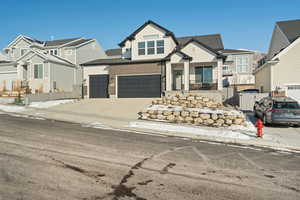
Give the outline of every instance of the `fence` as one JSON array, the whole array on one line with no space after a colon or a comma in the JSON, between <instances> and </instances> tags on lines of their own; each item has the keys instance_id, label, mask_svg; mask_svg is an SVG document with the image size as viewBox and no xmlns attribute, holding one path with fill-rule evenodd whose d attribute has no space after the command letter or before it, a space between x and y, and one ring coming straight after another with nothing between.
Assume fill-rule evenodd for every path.
<instances>
[{"instance_id":1,"label":"fence","mask_svg":"<svg viewBox=\"0 0 300 200\"><path fill-rule=\"evenodd\" d=\"M269 96L269 93L239 93L238 95L237 93L238 105L239 106L241 110L248 111L253 111L253 109L255 102L260 100L265 97Z\"/></svg>"},{"instance_id":2,"label":"fence","mask_svg":"<svg viewBox=\"0 0 300 200\"><path fill-rule=\"evenodd\" d=\"M27 94L24 97L24 103L27 105L31 103L31 102L48 101L52 100L71 99L78 99L82 97L82 91L81 87L77 86L75 87L74 87L72 92L63 92L45 93Z\"/></svg>"}]
</instances>

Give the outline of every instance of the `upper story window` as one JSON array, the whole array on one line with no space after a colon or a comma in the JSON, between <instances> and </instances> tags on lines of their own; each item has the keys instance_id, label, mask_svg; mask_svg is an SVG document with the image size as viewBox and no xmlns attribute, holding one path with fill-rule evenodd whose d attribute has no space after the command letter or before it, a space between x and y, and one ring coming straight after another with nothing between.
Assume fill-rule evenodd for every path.
<instances>
[{"instance_id":1,"label":"upper story window","mask_svg":"<svg viewBox=\"0 0 300 200\"><path fill-rule=\"evenodd\" d=\"M25 55L28 49L21 49L20 52L21 56Z\"/></svg>"},{"instance_id":2,"label":"upper story window","mask_svg":"<svg viewBox=\"0 0 300 200\"><path fill-rule=\"evenodd\" d=\"M148 55L152 55L155 54L155 42L153 41L148 41L147 44L147 53Z\"/></svg>"},{"instance_id":3,"label":"upper story window","mask_svg":"<svg viewBox=\"0 0 300 200\"><path fill-rule=\"evenodd\" d=\"M228 71L229 70L229 66L225 65L223 67L223 71Z\"/></svg>"},{"instance_id":4,"label":"upper story window","mask_svg":"<svg viewBox=\"0 0 300 200\"><path fill-rule=\"evenodd\" d=\"M242 73L246 73L248 72L249 60L247 56L237 56L236 59L236 68L237 72Z\"/></svg>"},{"instance_id":5,"label":"upper story window","mask_svg":"<svg viewBox=\"0 0 300 200\"><path fill-rule=\"evenodd\" d=\"M48 51L51 55L58 55L58 50L56 49L52 49Z\"/></svg>"},{"instance_id":6,"label":"upper story window","mask_svg":"<svg viewBox=\"0 0 300 200\"><path fill-rule=\"evenodd\" d=\"M156 43L157 50L157 54L164 54L164 40L157 40Z\"/></svg>"},{"instance_id":7,"label":"upper story window","mask_svg":"<svg viewBox=\"0 0 300 200\"><path fill-rule=\"evenodd\" d=\"M138 55L145 55L146 51L145 50L146 47L145 42L138 42Z\"/></svg>"},{"instance_id":8,"label":"upper story window","mask_svg":"<svg viewBox=\"0 0 300 200\"><path fill-rule=\"evenodd\" d=\"M44 68L43 64L34 64L34 79L43 79L43 68Z\"/></svg>"}]
</instances>

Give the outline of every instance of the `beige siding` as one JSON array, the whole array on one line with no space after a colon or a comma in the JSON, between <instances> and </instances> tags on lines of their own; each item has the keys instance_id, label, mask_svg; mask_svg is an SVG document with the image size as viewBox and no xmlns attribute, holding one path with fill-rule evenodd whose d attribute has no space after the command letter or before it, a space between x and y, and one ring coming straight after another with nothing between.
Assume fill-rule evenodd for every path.
<instances>
[{"instance_id":1,"label":"beige siding","mask_svg":"<svg viewBox=\"0 0 300 200\"><path fill-rule=\"evenodd\" d=\"M196 62L209 62L216 61L216 56L214 54L203 47L196 43L193 42L189 44L182 49L182 52L192 57L194 59L191 61Z\"/></svg>"},{"instance_id":2,"label":"beige siding","mask_svg":"<svg viewBox=\"0 0 300 200\"><path fill-rule=\"evenodd\" d=\"M271 89L271 69L270 65L266 64L266 66L265 66L259 70L259 71L255 73L255 88L261 90L261 92L269 92Z\"/></svg>"},{"instance_id":3,"label":"beige siding","mask_svg":"<svg viewBox=\"0 0 300 200\"><path fill-rule=\"evenodd\" d=\"M125 52L125 48L132 48L132 60L148 59L152 59L163 58L168 55L171 51L173 51L176 45L172 38L173 37L167 36L169 37L165 37L165 31L151 24L149 24L135 36L135 40L126 42L125 47L123 47L122 52ZM155 40L164 40L164 45L165 49L164 50L164 54L160 54L148 55L138 55L138 42L148 41L152 41ZM144 36L148 36L146 35L158 35L158 39L151 39L145 40ZM146 51L147 53L147 48Z\"/></svg>"},{"instance_id":4,"label":"beige siding","mask_svg":"<svg viewBox=\"0 0 300 200\"><path fill-rule=\"evenodd\" d=\"M279 63L276 64L272 66L273 74L273 85L272 89L274 89L277 87L283 87L290 84L293 85L300 85L300 41L298 38L298 41L295 41L295 45L286 52L281 54L279 57Z\"/></svg>"},{"instance_id":5,"label":"beige siding","mask_svg":"<svg viewBox=\"0 0 300 200\"><path fill-rule=\"evenodd\" d=\"M21 49L23 48L27 48L25 49L29 48L30 44L31 43L29 43L23 39L20 40L12 46L16 49L14 49L14 54L13 59L18 59L21 55Z\"/></svg>"}]
</instances>

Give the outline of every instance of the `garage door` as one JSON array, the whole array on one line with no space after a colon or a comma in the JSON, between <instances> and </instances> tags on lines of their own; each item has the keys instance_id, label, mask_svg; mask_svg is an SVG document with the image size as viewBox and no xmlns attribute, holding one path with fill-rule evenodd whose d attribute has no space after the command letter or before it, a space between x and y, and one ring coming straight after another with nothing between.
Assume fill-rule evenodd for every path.
<instances>
[{"instance_id":1,"label":"garage door","mask_svg":"<svg viewBox=\"0 0 300 200\"><path fill-rule=\"evenodd\" d=\"M89 78L89 97L92 98L108 98L108 83L109 79L107 78L110 76L106 75L90 75Z\"/></svg>"},{"instance_id":2,"label":"garage door","mask_svg":"<svg viewBox=\"0 0 300 200\"><path fill-rule=\"evenodd\" d=\"M16 80L17 80L17 73L1 73L0 71L0 89L1 91L4 87L5 85L5 89L8 90L12 90L13 81Z\"/></svg>"},{"instance_id":3,"label":"garage door","mask_svg":"<svg viewBox=\"0 0 300 200\"><path fill-rule=\"evenodd\" d=\"M146 98L157 97L161 97L161 76L159 75L138 75L134 76L122 76L118 77L118 97L121 98Z\"/></svg>"}]
</instances>

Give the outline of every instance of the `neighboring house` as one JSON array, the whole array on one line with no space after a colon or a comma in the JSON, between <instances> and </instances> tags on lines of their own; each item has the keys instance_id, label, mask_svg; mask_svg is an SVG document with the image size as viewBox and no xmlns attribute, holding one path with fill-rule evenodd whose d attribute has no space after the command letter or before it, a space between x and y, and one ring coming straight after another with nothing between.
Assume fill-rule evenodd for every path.
<instances>
[{"instance_id":1,"label":"neighboring house","mask_svg":"<svg viewBox=\"0 0 300 200\"><path fill-rule=\"evenodd\" d=\"M106 54L108 58L122 58L122 50L121 48L118 48L114 49L109 49L105 51Z\"/></svg>"},{"instance_id":2,"label":"neighboring house","mask_svg":"<svg viewBox=\"0 0 300 200\"><path fill-rule=\"evenodd\" d=\"M226 87L232 87L239 91L241 90L254 88L255 80L253 73L254 51L244 50L229 49L225 49L220 51L220 53L221 53L227 57L225 63L224 61L223 70L223 85Z\"/></svg>"},{"instance_id":3,"label":"neighboring house","mask_svg":"<svg viewBox=\"0 0 300 200\"><path fill-rule=\"evenodd\" d=\"M254 73L256 80L255 85L258 90L259 88L261 92L268 92L273 91L278 89L297 90L300 92L300 26L300 20L292 20L290 21L285 21L277 22L274 29L270 46L268 54L265 59L262 60L261 65L256 69Z\"/></svg>"},{"instance_id":4,"label":"neighboring house","mask_svg":"<svg viewBox=\"0 0 300 200\"><path fill-rule=\"evenodd\" d=\"M75 38L61 40L45 41L41 41L20 35L4 49L7 60L0 62L0 90L14 90L24 84L28 85L32 92L32 93L41 92L45 93L59 91L72 91L74 86L82 86L82 70L80 64L100 57L105 58L106 54L95 39Z\"/></svg>"},{"instance_id":5,"label":"neighboring house","mask_svg":"<svg viewBox=\"0 0 300 200\"><path fill-rule=\"evenodd\" d=\"M218 52L224 49L220 34L183 37L177 37L169 30L152 21L148 21L140 27L122 41L119 45L122 49L121 58L113 58L99 59L89 62L83 64L84 68L84 78L86 82L87 91L86 96L91 98L110 97L117 97L121 98L132 97L159 97L164 93L176 91L222 90L222 67L225 56Z\"/></svg>"}]
</instances>

